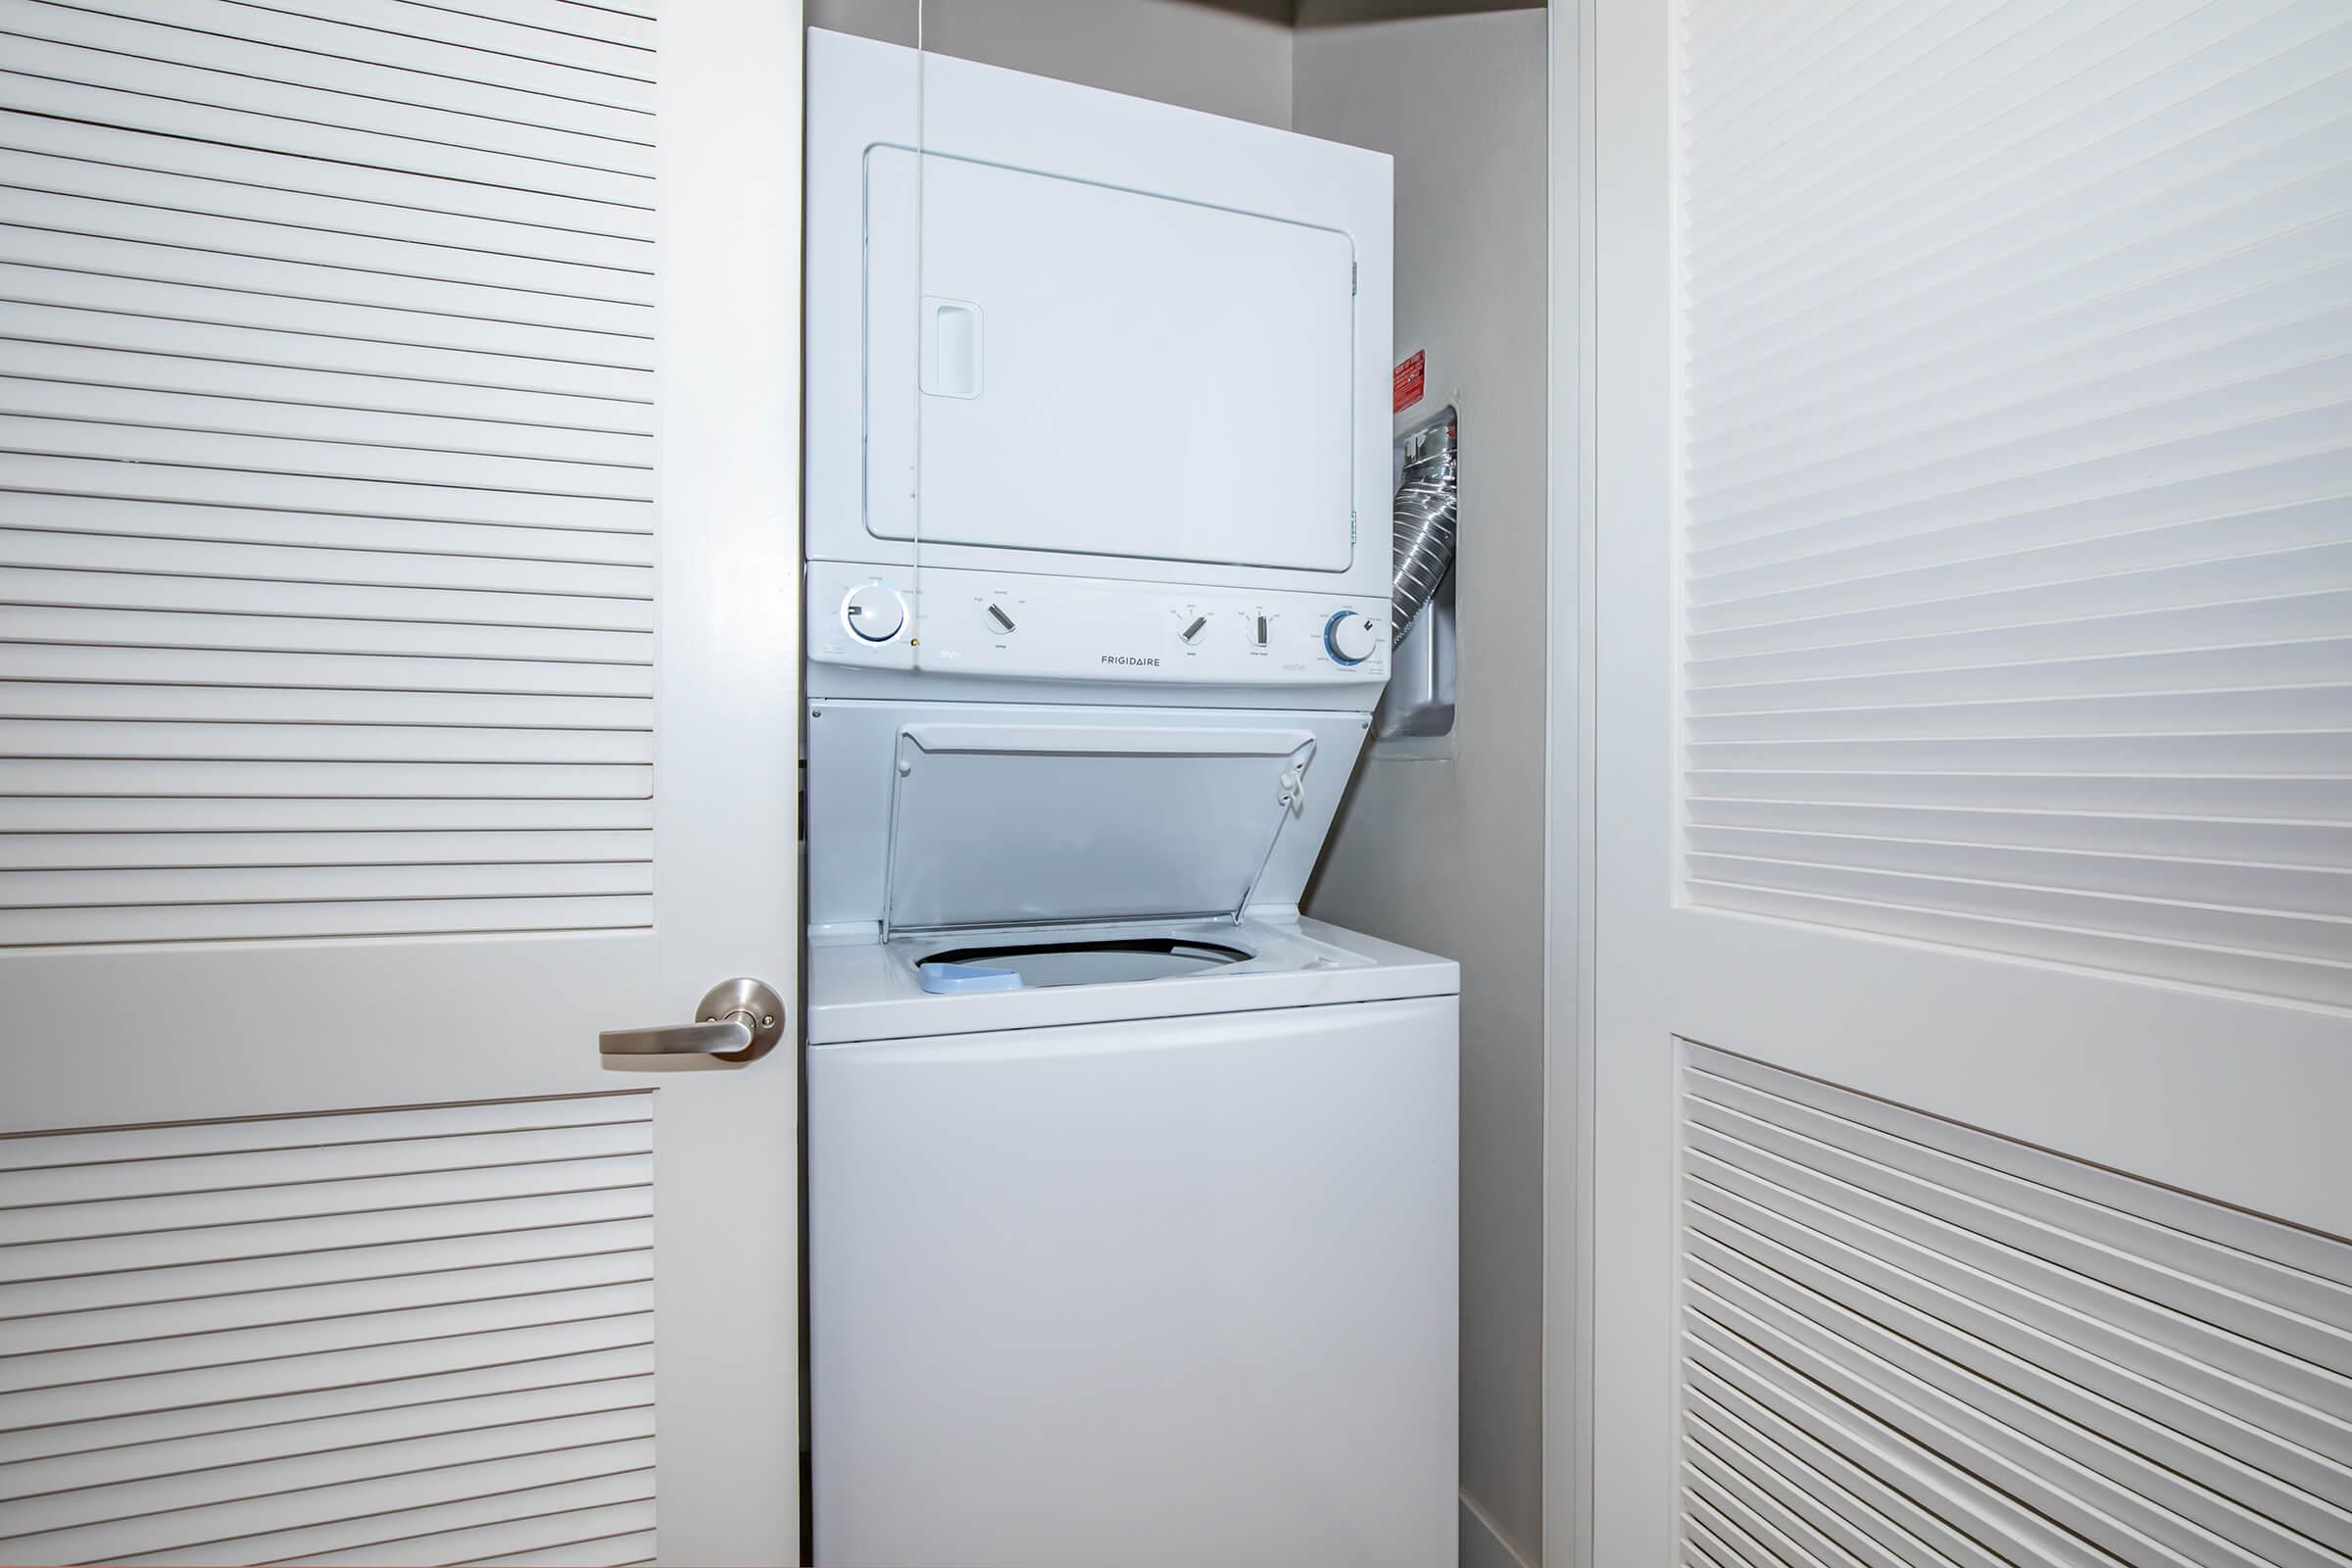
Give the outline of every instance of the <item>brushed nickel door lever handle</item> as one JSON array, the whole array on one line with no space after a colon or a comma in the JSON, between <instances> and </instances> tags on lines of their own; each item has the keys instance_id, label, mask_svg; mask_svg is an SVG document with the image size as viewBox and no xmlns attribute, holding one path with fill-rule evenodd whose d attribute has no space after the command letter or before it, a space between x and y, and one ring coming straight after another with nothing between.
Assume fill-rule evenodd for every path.
<instances>
[{"instance_id":1,"label":"brushed nickel door lever handle","mask_svg":"<svg viewBox=\"0 0 2352 1568\"><path fill-rule=\"evenodd\" d=\"M603 1031L600 1035L600 1054L609 1056L707 1054L728 1061L751 1061L767 1053L782 1038L787 1013L780 996L763 981L740 977L718 983L701 1000L695 1022Z\"/></svg>"}]
</instances>

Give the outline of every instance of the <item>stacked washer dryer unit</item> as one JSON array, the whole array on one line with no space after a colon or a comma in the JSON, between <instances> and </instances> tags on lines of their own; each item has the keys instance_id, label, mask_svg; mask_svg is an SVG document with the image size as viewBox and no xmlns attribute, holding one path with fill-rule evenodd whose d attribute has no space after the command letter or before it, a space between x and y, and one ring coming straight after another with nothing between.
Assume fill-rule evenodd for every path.
<instances>
[{"instance_id":1,"label":"stacked washer dryer unit","mask_svg":"<svg viewBox=\"0 0 2352 1568\"><path fill-rule=\"evenodd\" d=\"M809 45L808 401L808 1109L813 1512L818 1561L883 1565L1450 1564L1455 1544L1456 965L1299 917L1297 907L1363 742L1388 668L1391 170L1384 156L1026 75L818 32Z\"/></svg>"}]
</instances>

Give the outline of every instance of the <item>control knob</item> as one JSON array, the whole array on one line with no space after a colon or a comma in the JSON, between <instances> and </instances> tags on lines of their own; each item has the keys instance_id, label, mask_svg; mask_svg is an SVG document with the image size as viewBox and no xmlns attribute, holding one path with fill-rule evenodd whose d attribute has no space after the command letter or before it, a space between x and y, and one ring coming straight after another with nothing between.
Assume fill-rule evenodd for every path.
<instances>
[{"instance_id":1,"label":"control knob","mask_svg":"<svg viewBox=\"0 0 2352 1568\"><path fill-rule=\"evenodd\" d=\"M886 584L868 583L852 588L843 602L843 618L849 629L860 639L875 643L888 642L897 636L906 623L906 604L897 591Z\"/></svg>"},{"instance_id":2,"label":"control knob","mask_svg":"<svg viewBox=\"0 0 2352 1568\"><path fill-rule=\"evenodd\" d=\"M1351 611L1342 611L1333 614L1326 623L1323 636L1327 652L1336 662L1346 666L1357 665L1369 659L1376 650L1379 621Z\"/></svg>"}]
</instances>

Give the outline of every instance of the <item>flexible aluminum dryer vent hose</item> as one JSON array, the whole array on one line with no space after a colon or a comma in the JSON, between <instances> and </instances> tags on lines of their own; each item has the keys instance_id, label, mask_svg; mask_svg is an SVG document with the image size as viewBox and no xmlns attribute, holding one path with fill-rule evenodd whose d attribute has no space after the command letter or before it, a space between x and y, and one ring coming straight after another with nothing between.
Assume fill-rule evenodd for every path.
<instances>
[{"instance_id":1,"label":"flexible aluminum dryer vent hose","mask_svg":"<svg viewBox=\"0 0 2352 1568\"><path fill-rule=\"evenodd\" d=\"M1420 450L1408 460L1394 504L1393 621L1396 642L1400 644L1410 633L1420 613L1453 563L1458 506L1456 420L1448 409L1441 425L1434 425L1419 438Z\"/></svg>"}]
</instances>

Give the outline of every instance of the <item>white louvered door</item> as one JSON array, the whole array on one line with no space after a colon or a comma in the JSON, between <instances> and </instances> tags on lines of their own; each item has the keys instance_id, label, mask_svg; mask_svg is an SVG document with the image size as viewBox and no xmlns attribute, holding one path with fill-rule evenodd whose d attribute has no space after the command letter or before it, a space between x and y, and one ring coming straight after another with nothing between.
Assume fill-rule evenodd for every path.
<instances>
[{"instance_id":1,"label":"white louvered door","mask_svg":"<svg viewBox=\"0 0 2352 1568\"><path fill-rule=\"evenodd\" d=\"M745 974L798 998L798 453L801 17L798 3L509 0L0 0L0 1561L446 1563L788 1562L798 1556L797 1025L764 1060L665 1059L658 1072L605 1066L599 1031L689 1019L708 987Z\"/></svg>"},{"instance_id":2,"label":"white louvered door","mask_svg":"<svg viewBox=\"0 0 2352 1568\"><path fill-rule=\"evenodd\" d=\"M1718 1568L2352 1563L2352 15L2335 0L1593 0L1597 860L1593 1252L1593 1561Z\"/></svg>"}]
</instances>

